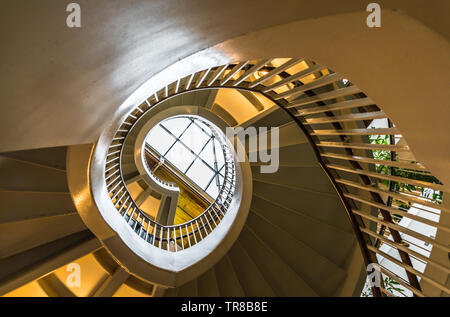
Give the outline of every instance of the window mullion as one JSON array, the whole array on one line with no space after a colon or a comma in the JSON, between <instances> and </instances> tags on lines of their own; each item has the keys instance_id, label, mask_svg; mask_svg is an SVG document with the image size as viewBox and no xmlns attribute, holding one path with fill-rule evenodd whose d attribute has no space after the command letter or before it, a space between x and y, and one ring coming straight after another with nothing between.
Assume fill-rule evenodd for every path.
<instances>
[{"instance_id":1,"label":"window mullion","mask_svg":"<svg viewBox=\"0 0 450 317\"><path fill-rule=\"evenodd\" d=\"M200 155L204 149L205 149L207 145L211 140L211 137L204 145L198 154L199 157ZM185 174L187 173L190 168L191 168L195 161L196 161L197 157L194 158L194 159L188 167L185 172Z\"/></svg>"},{"instance_id":2,"label":"window mullion","mask_svg":"<svg viewBox=\"0 0 450 317\"><path fill-rule=\"evenodd\" d=\"M214 165L215 173L216 183L218 190L220 187L220 180L218 174L218 169L217 158L215 144L214 139L215 141L214 135L212 138L213 140L212 145L213 149Z\"/></svg>"},{"instance_id":3,"label":"window mullion","mask_svg":"<svg viewBox=\"0 0 450 317\"><path fill-rule=\"evenodd\" d=\"M205 161L201 158L190 148L185 144L182 140L178 139L178 142L189 151L197 158L200 160L209 168L214 172L213 166L212 168L206 161ZM173 134L168 130L164 127L165 130L173 136Z\"/></svg>"},{"instance_id":4,"label":"window mullion","mask_svg":"<svg viewBox=\"0 0 450 317\"><path fill-rule=\"evenodd\" d=\"M182 137L182 136L192 124L193 123L192 119L191 121L183 131L180 135L181 136L177 137L168 129L160 123L160 126L167 132L175 138L175 140L174 142L169 148L163 156L165 159L165 157L175 144L179 141L181 142L180 138Z\"/></svg>"}]
</instances>

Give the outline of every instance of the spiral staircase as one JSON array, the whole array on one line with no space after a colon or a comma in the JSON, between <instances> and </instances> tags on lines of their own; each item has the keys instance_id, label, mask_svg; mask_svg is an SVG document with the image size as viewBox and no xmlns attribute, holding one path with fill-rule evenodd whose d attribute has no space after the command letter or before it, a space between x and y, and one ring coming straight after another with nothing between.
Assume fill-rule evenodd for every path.
<instances>
[{"instance_id":1,"label":"spiral staircase","mask_svg":"<svg viewBox=\"0 0 450 317\"><path fill-rule=\"evenodd\" d=\"M311 60L299 58L271 58L220 64L181 75L165 84L150 82L145 99L122 107L112 122L95 143L1 153L0 294L11 296L30 294L37 296L359 296L366 280L366 266L376 262L383 277L381 284L370 288L373 296L449 296L449 209L444 185L417 161L395 124L369 96L336 72ZM247 155L244 162L238 161L231 140L222 139L227 159L225 181L218 196L203 213L187 222L176 224L150 217L138 204L156 192L162 206L173 193L175 187L154 175L146 164L144 143L146 135L155 124L172 115L192 115L209 120L224 132L227 127L279 127L279 146L259 143L258 153L268 149L279 154L279 166L275 173L261 173L266 162L249 160L254 150L236 141L236 147L245 147ZM71 262L80 264L83 287L70 287L67 278ZM271 131L249 136L248 141L275 138ZM145 196L138 199L129 188L132 182L140 186ZM232 95L239 99L226 99Z\"/></svg>"}]
</instances>

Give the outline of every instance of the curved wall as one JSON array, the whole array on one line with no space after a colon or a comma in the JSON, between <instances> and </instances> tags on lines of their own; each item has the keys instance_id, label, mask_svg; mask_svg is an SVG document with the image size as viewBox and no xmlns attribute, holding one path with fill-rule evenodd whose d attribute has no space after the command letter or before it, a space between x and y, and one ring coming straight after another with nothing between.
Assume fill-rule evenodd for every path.
<instances>
[{"instance_id":1,"label":"curved wall","mask_svg":"<svg viewBox=\"0 0 450 317\"><path fill-rule=\"evenodd\" d=\"M381 29L369 29L365 24L366 15L365 4L359 0L336 1L332 0L229 1L212 3L208 0L185 1L145 0L78 0L82 10L82 26L79 30L66 27L66 3L56 0L35 1L31 0L4 0L1 5L0 16L1 25L0 40L2 44L0 63L3 75L0 79L0 122L4 131L0 137L0 151L6 151L63 145L92 143L96 140L120 104L140 85L166 67L185 57L234 37L273 26L299 21L278 35L283 42L302 48L297 52L275 47L265 37L261 37L256 56L277 49L275 56L308 56L347 75L361 87L371 93L367 84L361 82L352 70L379 57L395 62L400 58L417 62L414 75L418 82L427 78L445 81L447 64L441 64L442 58L434 55L440 51L448 57L449 19L450 1L433 1L432 5L420 0L377 0L383 9ZM434 96L423 87L423 100ZM425 33L418 32L416 25L430 27ZM374 76L383 91L387 85L381 79ZM384 70L396 76L398 68ZM341 61L336 63L324 55L334 56ZM391 46L390 34L394 36L397 46ZM409 74L404 74L400 80L408 80ZM443 108L440 103L426 105ZM365 64L360 70L371 71ZM404 14L388 10L401 10ZM419 60L412 51L419 53Z\"/></svg>"}]
</instances>

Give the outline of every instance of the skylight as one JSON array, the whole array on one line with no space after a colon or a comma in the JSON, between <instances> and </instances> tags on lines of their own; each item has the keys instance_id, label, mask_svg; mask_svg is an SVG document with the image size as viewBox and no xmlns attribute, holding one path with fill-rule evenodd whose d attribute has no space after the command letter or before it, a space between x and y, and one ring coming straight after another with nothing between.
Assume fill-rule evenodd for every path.
<instances>
[{"instance_id":1,"label":"skylight","mask_svg":"<svg viewBox=\"0 0 450 317\"><path fill-rule=\"evenodd\" d=\"M146 142L163 158L169 162L188 178L215 200L223 183L224 177L224 165L225 161L223 152L220 144L210 127L201 120L193 116L178 116L169 118L161 122L150 131L147 137Z\"/></svg>"}]
</instances>

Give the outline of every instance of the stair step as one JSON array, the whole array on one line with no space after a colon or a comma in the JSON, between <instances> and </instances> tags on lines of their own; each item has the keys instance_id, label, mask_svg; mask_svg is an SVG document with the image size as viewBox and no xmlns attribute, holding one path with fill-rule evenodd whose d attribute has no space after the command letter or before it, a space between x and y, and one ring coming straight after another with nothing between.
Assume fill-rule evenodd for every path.
<instances>
[{"instance_id":1,"label":"stair step","mask_svg":"<svg viewBox=\"0 0 450 317\"><path fill-rule=\"evenodd\" d=\"M290 121L278 127L279 129L279 147L281 148L286 146L297 145L306 143L309 144L309 142L307 138L301 129L295 121ZM269 140L271 134L269 126L266 133L258 133L258 139L263 137ZM271 148L271 144L269 141L266 146L270 149Z\"/></svg>"},{"instance_id":2,"label":"stair step","mask_svg":"<svg viewBox=\"0 0 450 317\"><path fill-rule=\"evenodd\" d=\"M262 118L256 122L251 125L257 128L262 127L267 127L268 129L271 127L278 127L292 121L292 117L283 109L279 107L276 110L269 115Z\"/></svg>"},{"instance_id":3,"label":"stair step","mask_svg":"<svg viewBox=\"0 0 450 317\"><path fill-rule=\"evenodd\" d=\"M4 259L0 259L0 296L23 285L37 279L50 272L85 255L93 252L101 248L101 244L93 234L88 230L66 236L59 239Z\"/></svg>"},{"instance_id":4,"label":"stair step","mask_svg":"<svg viewBox=\"0 0 450 317\"><path fill-rule=\"evenodd\" d=\"M292 209L282 202L282 203L272 200L273 195L265 196L261 196L257 194L254 194L251 207L256 210L265 210L269 207L280 211L284 217L289 217L301 223L300 226L305 226L320 227L321 230L329 234L337 234L349 237L353 236L353 233L349 230L344 230L336 226L331 218L326 222L316 218L303 211L304 206L294 205ZM333 218L342 218L345 220L345 211L340 204L337 204L331 207L329 213L334 213ZM320 209L320 202L316 202Z\"/></svg>"},{"instance_id":5,"label":"stair step","mask_svg":"<svg viewBox=\"0 0 450 317\"><path fill-rule=\"evenodd\" d=\"M283 147L278 149L279 153L278 152L279 162L279 166L296 167L317 167L318 163L315 155L308 143L304 143L302 144L296 144ZM254 163L252 161L251 165L257 166L255 165L268 164L266 163L260 163L260 156L257 154L258 162ZM270 151L269 154L273 155ZM251 155L249 152L249 157Z\"/></svg>"},{"instance_id":6,"label":"stair step","mask_svg":"<svg viewBox=\"0 0 450 317\"><path fill-rule=\"evenodd\" d=\"M216 264L215 269L218 286L221 296L228 297L244 297L245 295L243 288L240 284L230 260L227 254Z\"/></svg>"},{"instance_id":7,"label":"stair step","mask_svg":"<svg viewBox=\"0 0 450 317\"><path fill-rule=\"evenodd\" d=\"M275 296L275 294L256 265L242 246L238 239L230 250L228 254L235 272L244 291L246 296L253 297L262 297Z\"/></svg>"},{"instance_id":8,"label":"stair step","mask_svg":"<svg viewBox=\"0 0 450 317\"><path fill-rule=\"evenodd\" d=\"M306 244L320 254L341 267L345 266L346 260L352 249L355 242L353 235L337 230L329 226L298 214L276 205L266 200L254 197L251 207L251 210L292 235L298 240ZM338 212L341 210L337 209L334 211Z\"/></svg>"},{"instance_id":9,"label":"stair step","mask_svg":"<svg viewBox=\"0 0 450 317\"><path fill-rule=\"evenodd\" d=\"M86 227L77 213L53 217L38 218L21 221L19 224L15 223L0 224L0 259L2 259L51 242L75 233L86 230Z\"/></svg>"},{"instance_id":10,"label":"stair step","mask_svg":"<svg viewBox=\"0 0 450 317\"><path fill-rule=\"evenodd\" d=\"M178 289L175 296L180 297L197 297L198 295L198 283L197 279L195 279L191 281L186 283L178 288Z\"/></svg>"},{"instance_id":11,"label":"stair step","mask_svg":"<svg viewBox=\"0 0 450 317\"><path fill-rule=\"evenodd\" d=\"M267 220L256 213L251 212L247 220L247 224L260 239L284 261L320 296L331 296L341 284L346 275L344 270L318 253L313 249L302 242L297 240L293 236Z\"/></svg>"},{"instance_id":12,"label":"stair step","mask_svg":"<svg viewBox=\"0 0 450 317\"><path fill-rule=\"evenodd\" d=\"M0 157L0 175L3 175L0 179L0 190L6 190L52 192L68 192L66 173L60 170L45 167L31 163L1 156Z\"/></svg>"},{"instance_id":13,"label":"stair step","mask_svg":"<svg viewBox=\"0 0 450 317\"><path fill-rule=\"evenodd\" d=\"M3 156L31 163L34 163L62 170L66 170L66 157L67 147L64 146L62 147L40 148L40 149L25 150L9 152L1 153L0 155Z\"/></svg>"},{"instance_id":14,"label":"stair step","mask_svg":"<svg viewBox=\"0 0 450 317\"><path fill-rule=\"evenodd\" d=\"M350 234L354 234L353 233L349 220L340 200L337 195L325 194L318 192L292 188L255 181L253 184L253 195L264 200L268 200L276 205L283 207L287 210L291 210L316 220Z\"/></svg>"},{"instance_id":15,"label":"stair step","mask_svg":"<svg viewBox=\"0 0 450 317\"><path fill-rule=\"evenodd\" d=\"M305 188L319 192L330 193L336 196L336 192L329 180L318 164L317 167L304 167L298 166L296 167L280 166L276 173L260 173L260 169L259 166L251 166L253 179L257 181L273 184L277 184L293 188Z\"/></svg>"},{"instance_id":16,"label":"stair step","mask_svg":"<svg viewBox=\"0 0 450 317\"><path fill-rule=\"evenodd\" d=\"M265 110L258 116L242 124L243 127L250 127L248 126L254 127L257 129L260 127L266 127L270 130L270 127L278 127L283 125L291 121L292 121L292 117L288 114L287 114L285 110L275 105L274 108L269 108L269 110Z\"/></svg>"},{"instance_id":17,"label":"stair step","mask_svg":"<svg viewBox=\"0 0 450 317\"><path fill-rule=\"evenodd\" d=\"M317 295L306 282L299 277L296 272L291 269L278 255L268 248L266 244L260 240L254 232L246 225L243 229L239 238L239 240L250 256L257 265L264 277L271 287L277 296L317 296Z\"/></svg>"},{"instance_id":18,"label":"stair step","mask_svg":"<svg viewBox=\"0 0 450 317\"><path fill-rule=\"evenodd\" d=\"M0 191L0 210L3 210L0 214L0 224L15 222L45 217L49 217L73 214L77 212L69 193L57 193L37 192L15 191Z\"/></svg>"},{"instance_id":19,"label":"stair step","mask_svg":"<svg viewBox=\"0 0 450 317\"><path fill-rule=\"evenodd\" d=\"M214 267L213 267L207 271L203 274L197 278L198 286L198 296L201 297L219 297L220 295Z\"/></svg>"}]
</instances>

